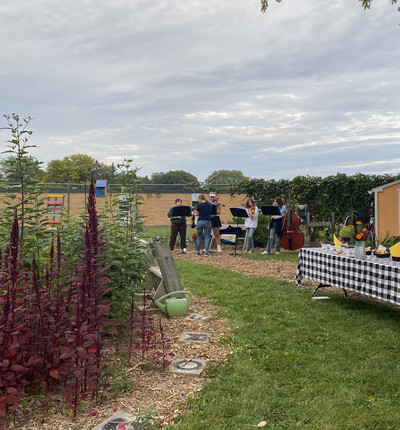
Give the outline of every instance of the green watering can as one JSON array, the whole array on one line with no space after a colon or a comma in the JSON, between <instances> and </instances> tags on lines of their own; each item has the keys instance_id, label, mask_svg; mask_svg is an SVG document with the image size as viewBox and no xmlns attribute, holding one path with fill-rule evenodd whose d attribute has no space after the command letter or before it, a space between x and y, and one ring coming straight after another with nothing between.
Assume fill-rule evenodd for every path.
<instances>
[{"instance_id":1,"label":"green watering can","mask_svg":"<svg viewBox=\"0 0 400 430\"><path fill-rule=\"evenodd\" d=\"M176 291L167 294L155 300L150 296L151 299L161 311L171 318L177 316L181 316L185 315L191 303L192 299L192 295L190 291ZM185 294L189 296L189 300L183 297L170 297L179 294ZM161 303L162 300L165 300L165 304Z\"/></svg>"}]
</instances>

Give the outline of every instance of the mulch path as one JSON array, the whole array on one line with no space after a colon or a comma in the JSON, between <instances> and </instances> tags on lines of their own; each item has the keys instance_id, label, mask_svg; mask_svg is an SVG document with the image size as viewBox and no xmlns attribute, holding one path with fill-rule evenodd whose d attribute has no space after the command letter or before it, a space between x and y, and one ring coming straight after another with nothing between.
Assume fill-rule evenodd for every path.
<instances>
[{"instance_id":1,"label":"mulch path","mask_svg":"<svg viewBox=\"0 0 400 430\"><path fill-rule=\"evenodd\" d=\"M42 417L43 411L40 403L33 401L18 409L15 418L15 424L11 423L9 429L37 430L42 429L85 430L92 429L118 411L133 413L139 409L153 411L160 429L171 423L181 412L186 399L189 395L201 389L205 376L196 377L163 371L151 365L132 364L127 376L133 384L133 389L126 393L122 393L99 405L85 403L85 411L80 413L75 422L64 413L65 406L61 398L52 403L51 412ZM230 335L231 331L224 320L217 316L217 309L204 298L194 297L188 315L195 313L210 317L210 321L192 321L185 317L169 319L157 309L154 313L155 322L161 318L166 335L171 341L170 351L174 353L175 358L196 358L210 363L225 362L230 351L230 346L220 344L220 340ZM213 252L210 257L197 256L192 249L187 254L173 253L175 260L191 260L207 265L212 265L248 275L253 275L278 278L295 285L296 263L274 260L250 260L241 255L234 257L230 255L231 249L225 248L222 253ZM208 342L184 342L177 340L185 330L212 334ZM314 288L317 283L304 279L303 288Z\"/></svg>"}]
</instances>

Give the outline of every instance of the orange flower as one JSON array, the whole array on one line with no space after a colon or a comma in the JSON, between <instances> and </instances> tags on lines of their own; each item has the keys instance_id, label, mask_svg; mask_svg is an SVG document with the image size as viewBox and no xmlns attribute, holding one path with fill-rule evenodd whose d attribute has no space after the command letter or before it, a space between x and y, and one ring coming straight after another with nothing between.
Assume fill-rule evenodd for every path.
<instances>
[{"instance_id":1,"label":"orange flower","mask_svg":"<svg viewBox=\"0 0 400 430\"><path fill-rule=\"evenodd\" d=\"M357 225L361 225L363 223L361 221L357 221L356 223Z\"/></svg>"},{"instance_id":2,"label":"orange flower","mask_svg":"<svg viewBox=\"0 0 400 430\"><path fill-rule=\"evenodd\" d=\"M358 239L362 239L363 238L363 234L362 233L358 233L360 234L357 234L356 238Z\"/></svg>"}]
</instances>

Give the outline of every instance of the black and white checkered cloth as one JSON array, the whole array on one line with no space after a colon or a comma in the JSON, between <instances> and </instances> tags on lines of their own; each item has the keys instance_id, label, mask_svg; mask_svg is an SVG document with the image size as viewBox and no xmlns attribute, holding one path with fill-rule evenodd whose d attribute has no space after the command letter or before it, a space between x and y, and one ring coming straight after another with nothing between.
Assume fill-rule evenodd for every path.
<instances>
[{"instance_id":1,"label":"black and white checkered cloth","mask_svg":"<svg viewBox=\"0 0 400 430\"><path fill-rule=\"evenodd\" d=\"M361 260L339 255L330 254L322 251L321 248L302 248L299 254L296 278L296 284L300 285L304 277L325 284L341 288L347 290L352 290L363 294L399 305L400 303L400 265L393 264L390 258L386 259L378 259L374 257L366 260Z\"/></svg>"}]
</instances>

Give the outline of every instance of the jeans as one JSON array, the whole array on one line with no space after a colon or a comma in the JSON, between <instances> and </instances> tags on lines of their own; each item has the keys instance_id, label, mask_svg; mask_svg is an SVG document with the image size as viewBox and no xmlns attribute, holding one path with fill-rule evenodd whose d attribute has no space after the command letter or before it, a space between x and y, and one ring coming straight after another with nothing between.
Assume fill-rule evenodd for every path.
<instances>
[{"instance_id":1,"label":"jeans","mask_svg":"<svg viewBox=\"0 0 400 430\"><path fill-rule=\"evenodd\" d=\"M198 254L200 252L200 248L203 235L203 230L204 232L204 236L205 244L204 248L205 252L208 252L210 243L211 231L212 228L211 221L198 220L197 222L196 229L197 233L196 244L196 250Z\"/></svg>"},{"instance_id":2,"label":"jeans","mask_svg":"<svg viewBox=\"0 0 400 430\"><path fill-rule=\"evenodd\" d=\"M255 228L251 227L250 228L246 228L247 237L247 241L245 245L245 249L248 250L254 251L254 236Z\"/></svg>"},{"instance_id":3,"label":"jeans","mask_svg":"<svg viewBox=\"0 0 400 430\"><path fill-rule=\"evenodd\" d=\"M266 249L267 252L270 252L271 249L275 242L276 242L276 252L280 252L281 247L280 240L279 236L276 233L276 224L274 223L272 223L270 227L269 234L269 238ZM281 228L281 223L280 226Z\"/></svg>"}]
</instances>

